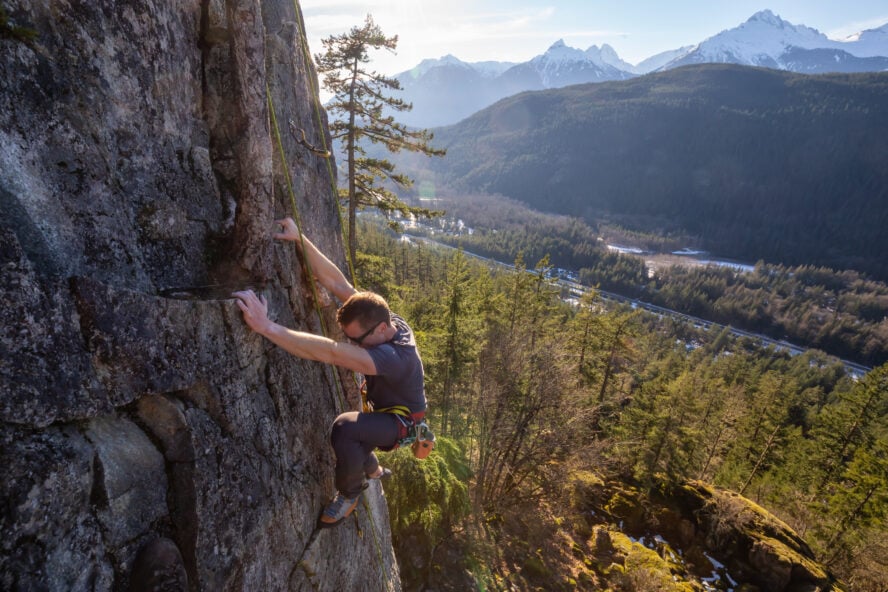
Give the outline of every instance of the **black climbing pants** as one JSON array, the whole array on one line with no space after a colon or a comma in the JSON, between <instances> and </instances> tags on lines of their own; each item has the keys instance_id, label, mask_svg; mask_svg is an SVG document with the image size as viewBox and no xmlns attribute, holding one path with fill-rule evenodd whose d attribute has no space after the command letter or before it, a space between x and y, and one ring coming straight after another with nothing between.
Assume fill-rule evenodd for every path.
<instances>
[{"instance_id":1,"label":"black climbing pants","mask_svg":"<svg viewBox=\"0 0 888 592\"><path fill-rule=\"evenodd\" d=\"M398 440L399 424L397 417L388 413L361 413L354 411L344 413L337 417L333 424L331 435L331 442L336 455L335 484L338 491L347 497L354 497L366 487L366 476L375 473L379 466L377 458L373 451L376 448L391 449Z\"/></svg>"}]
</instances>

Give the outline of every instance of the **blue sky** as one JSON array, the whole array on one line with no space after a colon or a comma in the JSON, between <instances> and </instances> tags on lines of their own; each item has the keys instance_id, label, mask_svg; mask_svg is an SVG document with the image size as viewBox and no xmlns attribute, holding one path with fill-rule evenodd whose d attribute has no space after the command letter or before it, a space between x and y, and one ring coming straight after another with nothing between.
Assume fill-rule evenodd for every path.
<instances>
[{"instance_id":1,"label":"blue sky","mask_svg":"<svg viewBox=\"0 0 888 592\"><path fill-rule=\"evenodd\" d=\"M512 0L382 0L367 2L344 0L300 0L306 22L312 54L322 51L321 38L340 33L362 23L365 15L370 12L386 34L399 36L397 55L382 51L373 56L373 64L380 73L393 74L409 69L425 58L438 58L449 53L467 62L488 60L522 62L540 54L558 39L581 49L605 43L611 45L624 60L634 64L659 52L697 43L723 30L735 27L760 10L768 9L793 24L813 27L834 40L888 23L888 0L774 0L758 2L711 0L646 0L640 1L568 0L544 1Z\"/></svg>"}]
</instances>

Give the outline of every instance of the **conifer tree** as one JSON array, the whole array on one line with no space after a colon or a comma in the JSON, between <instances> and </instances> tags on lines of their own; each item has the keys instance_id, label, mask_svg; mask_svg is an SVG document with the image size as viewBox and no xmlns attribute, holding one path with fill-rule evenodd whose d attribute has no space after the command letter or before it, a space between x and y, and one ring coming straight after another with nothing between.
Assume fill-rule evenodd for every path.
<instances>
[{"instance_id":1,"label":"conifer tree","mask_svg":"<svg viewBox=\"0 0 888 592\"><path fill-rule=\"evenodd\" d=\"M474 414L478 427L479 450L476 474L476 498L485 509L494 510L521 490L523 495L531 496L538 492L543 480L543 468L570 440L565 422L564 394L568 392L568 374L559 362L562 358L560 333L553 328L564 326L559 314L560 302L548 279L550 268L546 256L539 262L533 272L527 271L520 256L515 263L516 272L507 279L507 309L501 323L491 326L480 355L478 399Z\"/></svg>"},{"instance_id":2,"label":"conifer tree","mask_svg":"<svg viewBox=\"0 0 888 592\"><path fill-rule=\"evenodd\" d=\"M883 525L888 512L888 439L878 439L870 450L858 449L842 477L841 483L835 490L823 511L823 520L829 524L829 538L824 546L826 564L831 565L843 554L851 554L855 552L849 548L849 539L860 534L861 530L874 525Z\"/></svg>"},{"instance_id":3,"label":"conifer tree","mask_svg":"<svg viewBox=\"0 0 888 592\"><path fill-rule=\"evenodd\" d=\"M718 480L727 482L742 494L774 464L778 462L786 442L795 435L790 420L790 410L795 403L800 389L791 377L771 368L761 374L745 395L745 412L737 421L735 437Z\"/></svg>"},{"instance_id":4,"label":"conifer tree","mask_svg":"<svg viewBox=\"0 0 888 592\"><path fill-rule=\"evenodd\" d=\"M458 409L456 394L460 387L466 380L466 368L477 355L477 338L474 331L473 322L474 313L469 298L470 279L465 257L461 249L457 251L447 265L447 273L444 291L444 310L442 314L443 351L442 370L441 432L448 435L453 428L451 414L453 410Z\"/></svg>"},{"instance_id":5,"label":"conifer tree","mask_svg":"<svg viewBox=\"0 0 888 592\"><path fill-rule=\"evenodd\" d=\"M399 81L368 69L370 50L386 49L393 52L397 45L398 36L387 37L368 13L363 25L354 27L348 33L330 36L322 41L325 52L316 56L318 72L323 75L323 87L334 95L327 108L337 118L330 125L333 138L342 141L347 169L347 188L340 190L340 197L348 200L348 245L350 257L354 262L356 250L356 213L359 208L374 207L385 213L397 211L405 215L431 216L438 213L404 203L386 184L406 188L413 184L410 178L395 171L395 165L387 159L368 156L365 142L383 145L388 152L395 153L405 150L432 156L443 156L445 151L431 147L432 134L426 130L412 130L397 122L390 113L411 110L412 105L391 95L391 91L400 91Z\"/></svg>"},{"instance_id":6,"label":"conifer tree","mask_svg":"<svg viewBox=\"0 0 888 592\"><path fill-rule=\"evenodd\" d=\"M839 472L845 469L859 447L864 446L875 437L873 424L883 415L888 404L888 365L884 365L867 374L849 393L840 395L839 400L821 413L813 430L814 441L810 455L814 464L822 473L814 493L816 497L826 490Z\"/></svg>"}]
</instances>

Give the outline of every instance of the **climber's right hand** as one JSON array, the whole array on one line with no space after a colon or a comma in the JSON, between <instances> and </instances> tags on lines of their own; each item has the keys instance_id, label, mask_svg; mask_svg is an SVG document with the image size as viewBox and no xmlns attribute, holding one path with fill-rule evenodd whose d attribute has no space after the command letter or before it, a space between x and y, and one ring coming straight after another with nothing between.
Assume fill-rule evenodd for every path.
<instances>
[{"instance_id":1,"label":"climber's right hand","mask_svg":"<svg viewBox=\"0 0 888 592\"><path fill-rule=\"evenodd\" d=\"M298 228L295 222L292 218L288 217L287 218L276 220L275 223L281 227L281 232L274 233L273 238L280 240L298 241L302 238Z\"/></svg>"}]
</instances>

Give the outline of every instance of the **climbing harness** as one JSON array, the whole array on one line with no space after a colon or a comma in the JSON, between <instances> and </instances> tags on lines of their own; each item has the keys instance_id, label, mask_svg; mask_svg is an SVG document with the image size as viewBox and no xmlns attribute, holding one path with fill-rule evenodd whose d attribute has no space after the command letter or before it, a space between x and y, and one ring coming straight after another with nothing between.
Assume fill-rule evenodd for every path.
<instances>
[{"instance_id":1,"label":"climbing harness","mask_svg":"<svg viewBox=\"0 0 888 592\"><path fill-rule=\"evenodd\" d=\"M414 456L419 459L425 459L435 447L435 437L424 418L426 412L410 413L406 407L398 406L378 409L373 411L379 413L389 413L395 416L399 423L398 439L393 449L404 446L410 445Z\"/></svg>"},{"instance_id":2,"label":"climbing harness","mask_svg":"<svg viewBox=\"0 0 888 592\"><path fill-rule=\"evenodd\" d=\"M367 397L366 380L361 386L362 407L363 413L390 413L398 420L399 430L396 443L390 450L396 449L400 447L410 445L414 456L419 459L424 459L431 453L435 446L435 437L425 420L425 411L411 413L407 406L399 405L375 409Z\"/></svg>"}]
</instances>

